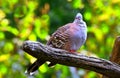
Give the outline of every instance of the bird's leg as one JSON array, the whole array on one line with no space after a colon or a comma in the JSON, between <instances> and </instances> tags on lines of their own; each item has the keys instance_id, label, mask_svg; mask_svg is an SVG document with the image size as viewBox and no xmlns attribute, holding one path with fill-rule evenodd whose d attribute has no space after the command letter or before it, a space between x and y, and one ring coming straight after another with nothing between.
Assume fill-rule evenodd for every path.
<instances>
[{"instance_id":1,"label":"bird's leg","mask_svg":"<svg viewBox=\"0 0 120 78\"><path fill-rule=\"evenodd\" d=\"M69 50L69 52L73 53L77 51L75 50Z\"/></svg>"}]
</instances>

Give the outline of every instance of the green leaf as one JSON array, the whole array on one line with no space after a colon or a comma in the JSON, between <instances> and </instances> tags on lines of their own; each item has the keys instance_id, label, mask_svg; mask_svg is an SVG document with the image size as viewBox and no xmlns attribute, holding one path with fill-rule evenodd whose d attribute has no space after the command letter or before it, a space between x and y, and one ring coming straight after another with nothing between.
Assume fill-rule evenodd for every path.
<instances>
[{"instance_id":1,"label":"green leaf","mask_svg":"<svg viewBox=\"0 0 120 78\"><path fill-rule=\"evenodd\" d=\"M0 40L4 39L5 37L4 33L2 32L0 32Z\"/></svg>"},{"instance_id":2,"label":"green leaf","mask_svg":"<svg viewBox=\"0 0 120 78\"><path fill-rule=\"evenodd\" d=\"M33 40L36 41L37 39L36 40L36 36L34 33L30 34L29 39L29 40Z\"/></svg>"},{"instance_id":3,"label":"green leaf","mask_svg":"<svg viewBox=\"0 0 120 78\"><path fill-rule=\"evenodd\" d=\"M84 16L86 20L90 20L92 17L91 12L88 11L84 13Z\"/></svg>"},{"instance_id":4,"label":"green leaf","mask_svg":"<svg viewBox=\"0 0 120 78\"><path fill-rule=\"evenodd\" d=\"M73 0L73 7L76 8L82 8L83 6L82 1L80 0Z\"/></svg>"},{"instance_id":5,"label":"green leaf","mask_svg":"<svg viewBox=\"0 0 120 78\"><path fill-rule=\"evenodd\" d=\"M12 52L14 48L14 45L10 42L6 42L6 43L4 47L4 52L7 53Z\"/></svg>"},{"instance_id":6,"label":"green leaf","mask_svg":"<svg viewBox=\"0 0 120 78\"><path fill-rule=\"evenodd\" d=\"M0 70L1 68L0 73L2 74L6 74L7 72L7 68L4 64L0 64Z\"/></svg>"},{"instance_id":7,"label":"green leaf","mask_svg":"<svg viewBox=\"0 0 120 78\"><path fill-rule=\"evenodd\" d=\"M40 66L39 70L40 68L40 72L44 73L47 72L47 68L45 64L41 65L43 66Z\"/></svg>"}]
</instances>

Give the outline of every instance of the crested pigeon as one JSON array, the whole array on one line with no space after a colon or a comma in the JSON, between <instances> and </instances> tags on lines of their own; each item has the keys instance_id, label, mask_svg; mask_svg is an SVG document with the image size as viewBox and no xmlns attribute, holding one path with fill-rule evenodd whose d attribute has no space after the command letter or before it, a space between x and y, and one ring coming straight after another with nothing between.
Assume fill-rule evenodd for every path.
<instances>
[{"instance_id":1,"label":"crested pigeon","mask_svg":"<svg viewBox=\"0 0 120 78\"><path fill-rule=\"evenodd\" d=\"M53 33L51 37L48 41L46 45L50 46L51 47L61 49L66 50L70 52L76 52L76 50L77 50L85 43L87 36L87 28L86 24L83 20L82 15L79 13L78 12L73 22L71 23L69 23L57 29L57 31ZM38 59L27 69L26 73L30 74L31 76L35 70L36 71L39 67L40 66L44 63L46 62L46 60L42 60ZM51 63L47 66L52 66L56 64L57 63Z\"/></svg>"}]
</instances>

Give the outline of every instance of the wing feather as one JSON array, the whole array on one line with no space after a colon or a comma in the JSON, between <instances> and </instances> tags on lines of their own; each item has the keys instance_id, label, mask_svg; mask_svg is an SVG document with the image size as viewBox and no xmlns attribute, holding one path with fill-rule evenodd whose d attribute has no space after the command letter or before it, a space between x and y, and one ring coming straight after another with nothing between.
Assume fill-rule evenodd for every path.
<instances>
[{"instance_id":1,"label":"wing feather","mask_svg":"<svg viewBox=\"0 0 120 78\"><path fill-rule=\"evenodd\" d=\"M47 45L51 46L52 47L66 50L69 50L70 46L70 40L68 40L70 36L70 34L69 29L71 24L68 24L59 28L58 29L57 31L53 33L51 37L47 43Z\"/></svg>"}]
</instances>

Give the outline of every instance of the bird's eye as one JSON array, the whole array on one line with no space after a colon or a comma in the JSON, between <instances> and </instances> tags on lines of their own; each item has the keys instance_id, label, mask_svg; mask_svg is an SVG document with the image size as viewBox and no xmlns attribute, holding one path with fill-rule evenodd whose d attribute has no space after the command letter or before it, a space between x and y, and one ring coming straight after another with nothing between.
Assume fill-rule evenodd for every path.
<instances>
[{"instance_id":1,"label":"bird's eye","mask_svg":"<svg viewBox=\"0 0 120 78\"><path fill-rule=\"evenodd\" d=\"M81 20L81 17L76 17L76 19Z\"/></svg>"}]
</instances>

